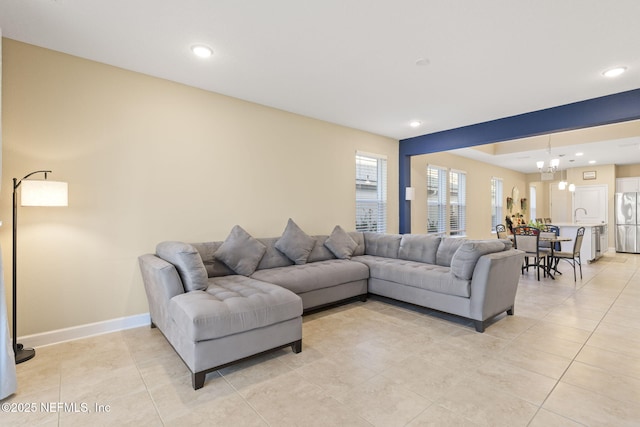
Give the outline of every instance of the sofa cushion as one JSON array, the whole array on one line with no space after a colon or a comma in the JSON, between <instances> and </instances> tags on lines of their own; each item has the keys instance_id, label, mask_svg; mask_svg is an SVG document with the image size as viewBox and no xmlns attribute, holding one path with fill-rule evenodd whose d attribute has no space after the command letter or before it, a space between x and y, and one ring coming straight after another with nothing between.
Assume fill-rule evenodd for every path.
<instances>
[{"instance_id":1,"label":"sofa cushion","mask_svg":"<svg viewBox=\"0 0 640 427\"><path fill-rule=\"evenodd\" d=\"M221 260L235 272L242 275L247 276L251 275L255 270L263 256L266 250L265 246L254 238L241 227L237 225L235 225L226 240L214 254L215 258Z\"/></svg>"},{"instance_id":2,"label":"sofa cushion","mask_svg":"<svg viewBox=\"0 0 640 427\"><path fill-rule=\"evenodd\" d=\"M365 248L365 254L390 258L398 258L399 246L400 248L401 235L397 234L388 234L369 232L364 232Z\"/></svg>"},{"instance_id":3,"label":"sofa cushion","mask_svg":"<svg viewBox=\"0 0 640 427\"><path fill-rule=\"evenodd\" d=\"M329 236L325 235L321 235L317 236L313 236L315 243L307 261L308 263L328 260L337 258L334 255L324 243L325 243Z\"/></svg>"},{"instance_id":4,"label":"sofa cushion","mask_svg":"<svg viewBox=\"0 0 640 427\"><path fill-rule=\"evenodd\" d=\"M250 277L266 282L276 284L292 291L298 294L323 288L335 286L355 281L368 279L369 275L369 270L366 265L346 260L333 259L333 260L322 261L300 265L262 270L258 270Z\"/></svg>"},{"instance_id":5,"label":"sofa cushion","mask_svg":"<svg viewBox=\"0 0 640 427\"><path fill-rule=\"evenodd\" d=\"M282 237L277 240L275 244L276 249L277 249L283 253L296 264L299 265L305 264L315 244L315 239L309 236L290 218L284 231Z\"/></svg>"},{"instance_id":6,"label":"sofa cushion","mask_svg":"<svg viewBox=\"0 0 640 427\"><path fill-rule=\"evenodd\" d=\"M360 256L365 254L365 249L364 232L352 231L347 233L349 234L349 235L357 244L358 245L353 254L353 256Z\"/></svg>"},{"instance_id":7,"label":"sofa cushion","mask_svg":"<svg viewBox=\"0 0 640 427\"><path fill-rule=\"evenodd\" d=\"M349 259L352 257L353 253L357 247L357 244L341 226L336 225L331 234L324 244L338 259Z\"/></svg>"},{"instance_id":8,"label":"sofa cushion","mask_svg":"<svg viewBox=\"0 0 640 427\"><path fill-rule=\"evenodd\" d=\"M441 266L450 267L452 258L454 254L458 249L467 239L460 238L445 237L441 239L436 255L436 264Z\"/></svg>"},{"instance_id":9,"label":"sofa cushion","mask_svg":"<svg viewBox=\"0 0 640 427\"><path fill-rule=\"evenodd\" d=\"M186 339L193 341L200 341L218 338L270 325L298 317L302 314L302 301L297 295L281 287L242 276L235 275L231 276L211 278L205 292L201 290L175 296L169 302L169 314Z\"/></svg>"},{"instance_id":10,"label":"sofa cushion","mask_svg":"<svg viewBox=\"0 0 640 427\"><path fill-rule=\"evenodd\" d=\"M471 293L470 284L470 280L461 279L452 274L450 268L436 265L413 261L365 255L366 256L354 257L353 261L361 262L365 264L369 267L371 278L397 283L401 286L409 286L449 295L469 298Z\"/></svg>"},{"instance_id":11,"label":"sofa cushion","mask_svg":"<svg viewBox=\"0 0 640 427\"><path fill-rule=\"evenodd\" d=\"M207 285L207 272L199 252L191 245L187 243L171 241L159 243L156 247L156 252L157 256L174 265L180 277L186 292L206 289Z\"/></svg>"},{"instance_id":12,"label":"sofa cushion","mask_svg":"<svg viewBox=\"0 0 640 427\"><path fill-rule=\"evenodd\" d=\"M441 238L437 236L421 234L404 234L401 239L399 248L398 257L402 259L427 263L430 264L436 264L436 255Z\"/></svg>"},{"instance_id":13,"label":"sofa cushion","mask_svg":"<svg viewBox=\"0 0 640 427\"><path fill-rule=\"evenodd\" d=\"M500 252L506 249L505 243L500 240L490 240L478 241L468 240L460 246L453 256L451 263L451 272L458 277L462 279L470 280L478 260L481 256L491 253Z\"/></svg>"},{"instance_id":14,"label":"sofa cushion","mask_svg":"<svg viewBox=\"0 0 640 427\"><path fill-rule=\"evenodd\" d=\"M279 238L275 237L273 238L258 238L258 241L265 245L266 249L265 253L260 261L256 270L271 268L293 265L293 261L292 261L285 255L281 252L275 248L275 244Z\"/></svg>"},{"instance_id":15,"label":"sofa cushion","mask_svg":"<svg viewBox=\"0 0 640 427\"><path fill-rule=\"evenodd\" d=\"M207 272L208 277L216 277L236 274L228 266L221 261L216 259L214 255L217 250L222 244L224 242L218 241L213 242L192 243L193 247L199 252Z\"/></svg>"}]
</instances>

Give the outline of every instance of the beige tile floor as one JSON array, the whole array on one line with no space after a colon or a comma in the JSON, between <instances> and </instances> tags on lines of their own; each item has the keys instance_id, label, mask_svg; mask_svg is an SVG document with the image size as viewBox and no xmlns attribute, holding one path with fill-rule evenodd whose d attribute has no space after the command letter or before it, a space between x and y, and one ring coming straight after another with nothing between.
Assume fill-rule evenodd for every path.
<instances>
[{"instance_id":1,"label":"beige tile floor","mask_svg":"<svg viewBox=\"0 0 640 427\"><path fill-rule=\"evenodd\" d=\"M193 391L188 370L156 329L139 328L36 349L38 357L18 366L19 392L3 402L37 404L34 413L0 413L0 425L91 426L103 425L168 426L290 426L639 426L640 418L640 255L608 254L598 262L584 266L584 278L575 285L569 264L560 265L565 274L555 281L536 281L532 272L520 279L515 316L502 316L482 334L476 333L469 322L444 314L375 298L330 309L304 317L303 352L296 355L287 348L208 375L204 389ZM69 405L57 407L58 401Z\"/></svg>"}]
</instances>

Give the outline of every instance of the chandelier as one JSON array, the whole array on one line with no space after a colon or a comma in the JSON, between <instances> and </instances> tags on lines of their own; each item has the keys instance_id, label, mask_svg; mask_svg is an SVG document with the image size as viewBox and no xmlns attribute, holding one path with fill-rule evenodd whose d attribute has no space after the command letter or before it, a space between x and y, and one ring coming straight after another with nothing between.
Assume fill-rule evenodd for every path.
<instances>
[{"instance_id":1,"label":"chandelier","mask_svg":"<svg viewBox=\"0 0 640 427\"><path fill-rule=\"evenodd\" d=\"M536 162L537 167L541 174L550 174L552 175L558 170L560 162L558 158L551 158L551 145L550 141L551 137L549 134L548 145L548 150L549 163L545 166L545 161L541 160Z\"/></svg>"},{"instance_id":2,"label":"chandelier","mask_svg":"<svg viewBox=\"0 0 640 427\"><path fill-rule=\"evenodd\" d=\"M551 158L551 136L549 135L547 152L549 160L546 164L544 160L537 161L536 165L541 174L541 181L553 181L555 178L555 172L559 169L560 162L558 158Z\"/></svg>"}]
</instances>

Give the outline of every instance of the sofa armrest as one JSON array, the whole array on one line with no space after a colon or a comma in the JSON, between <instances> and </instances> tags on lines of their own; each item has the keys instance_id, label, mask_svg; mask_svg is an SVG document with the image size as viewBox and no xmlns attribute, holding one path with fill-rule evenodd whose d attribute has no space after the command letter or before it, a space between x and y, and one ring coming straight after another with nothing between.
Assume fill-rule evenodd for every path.
<instances>
[{"instance_id":1,"label":"sofa armrest","mask_svg":"<svg viewBox=\"0 0 640 427\"><path fill-rule=\"evenodd\" d=\"M510 250L483 255L476 264L471 283L471 298L470 317L475 320L484 321L506 310L513 310L522 265L524 258L524 251Z\"/></svg>"},{"instance_id":2,"label":"sofa armrest","mask_svg":"<svg viewBox=\"0 0 640 427\"><path fill-rule=\"evenodd\" d=\"M152 324L159 326L161 330L166 330L168 317L169 302L174 296L185 293L182 282L174 265L152 254L145 254L138 258L147 297L148 301Z\"/></svg>"}]
</instances>

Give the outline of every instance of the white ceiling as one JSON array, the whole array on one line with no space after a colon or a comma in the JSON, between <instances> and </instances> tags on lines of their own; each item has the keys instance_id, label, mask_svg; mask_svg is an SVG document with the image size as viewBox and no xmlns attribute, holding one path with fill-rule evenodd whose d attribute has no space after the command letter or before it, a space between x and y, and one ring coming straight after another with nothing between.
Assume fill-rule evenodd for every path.
<instances>
[{"instance_id":1,"label":"white ceiling","mask_svg":"<svg viewBox=\"0 0 640 427\"><path fill-rule=\"evenodd\" d=\"M386 136L401 139L640 88L640 32L637 21L640 14L639 0L538 0L534 2L507 0L328 0L318 1L284 0L0 0L0 27L5 37L265 105ZM213 48L215 55L205 60L192 56L189 46L201 42ZM600 74L612 66L626 65L629 71L616 79L606 79ZM409 127L410 120L421 120L423 125L416 129ZM421 58L428 65L416 65Z\"/></svg>"}]
</instances>

